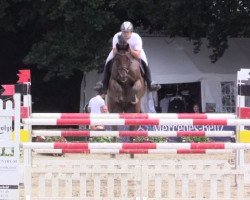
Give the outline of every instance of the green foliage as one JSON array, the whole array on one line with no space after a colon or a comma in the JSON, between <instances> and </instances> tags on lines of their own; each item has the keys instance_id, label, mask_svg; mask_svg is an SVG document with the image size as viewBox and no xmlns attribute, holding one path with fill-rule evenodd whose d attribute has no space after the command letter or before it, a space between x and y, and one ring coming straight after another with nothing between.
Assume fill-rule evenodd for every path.
<instances>
[{"instance_id":1,"label":"green foliage","mask_svg":"<svg viewBox=\"0 0 250 200\"><path fill-rule=\"evenodd\" d=\"M135 1L131 0L117 1L119 0L55 0L51 1L41 0L0 0L0 30L9 33L14 33L24 45L23 49L26 55L23 61L28 65L33 64L39 68L49 71L45 79L49 79L53 76L61 76L68 77L72 75L75 70L87 72L93 69L102 69L106 57L111 48L110 40L115 32L117 32L122 21L129 20L133 22L136 27L144 28L149 32L160 31L163 35L173 37L179 36L186 37L194 44L194 52L199 52L202 37L207 38L209 42L208 47L211 51L211 61L216 62L224 53L228 46L227 41L229 37L250 37L250 4L248 0L229 0L225 1L217 0L206 0L202 1L190 0L150 0L146 1L142 0Z\"/></svg>"},{"instance_id":2,"label":"green foliage","mask_svg":"<svg viewBox=\"0 0 250 200\"><path fill-rule=\"evenodd\" d=\"M209 142L210 141L209 138L205 137L184 137L182 138L183 142Z\"/></svg>"},{"instance_id":3,"label":"green foliage","mask_svg":"<svg viewBox=\"0 0 250 200\"><path fill-rule=\"evenodd\" d=\"M157 30L158 31L162 31L167 35L173 37L178 36L187 37L194 45L194 52L196 53L200 51L201 39L203 37L207 38L209 42L208 46L211 50L210 60L215 63L224 53L224 52L228 47L227 39L230 37L250 37L250 4L248 0L239 1L237 0L229 0L225 1L217 0L212 1L208 0L203 1L189 0L172 0L167 1L162 0L158 1L151 1L148 3L156 2L152 7L155 11L158 10L158 12L151 12L152 10L148 10L149 14L147 18L148 25L151 31Z\"/></svg>"},{"instance_id":4,"label":"green foliage","mask_svg":"<svg viewBox=\"0 0 250 200\"><path fill-rule=\"evenodd\" d=\"M40 68L50 70L46 78L49 79L54 75L67 77L71 75L73 70L89 71L103 66L105 58L107 55L111 45L108 42L113 33L111 33L112 29L110 29L116 20L112 13L105 11L104 7L108 7L103 0L96 1L57 1L53 3L48 3L50 6L47 5L47 2L42 5L39 17L46 17L46 23L51 28L46 30L41 41L33 44L31 50L25 58L24 61L28 64L35 64Z\"/></svg>"},{"instance_id":5,"label":"green foliage","mask_svg":"<svg viewBox=\"0 0 250 200\"><path fill-rule=\"evenodd\" d=\"M95 138L91 138L90 142L94 142L95 144L95 142L104 143L111 143L112 141L112 137L93 137Z\"/></svg>"}]
</instances>

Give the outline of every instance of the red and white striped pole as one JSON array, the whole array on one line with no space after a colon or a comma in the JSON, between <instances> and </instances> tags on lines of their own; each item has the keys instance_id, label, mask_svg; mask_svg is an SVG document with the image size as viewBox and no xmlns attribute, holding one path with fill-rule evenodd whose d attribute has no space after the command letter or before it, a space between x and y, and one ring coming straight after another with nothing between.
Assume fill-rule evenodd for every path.
<instances>
[{"instance_id":1,"label":"red and white striped pole","mask_svg":"<svg viewBox=\"0 0 250 200\"><path fill-rule=\"evenodd\" d=\"M219 149L215 150L211 149L191 149L193 150L185 149L125 149L121 150L117 149L93 149L89 150L77 149L37 149L33 150L37 153L44 154L54 154L73 153L93 154L227 154L235 152L232 150L226 149Z\"/></svg>"},{"instance_id":2,"label":"red and white striped pole","mask_svg":"<svg viewBox=\"0 0 250 200\"><path fill-rule=\"evenodd\" d=\"M100 136L107 137L139 137L137 136L146 137L183 137L187 136L206 137L231 137L234 135L234 131L90 131L86 130L82 131L76 130L33 130L31 134L35 137L40 136L47 136L51 137L55 136L64 137L102 137Z\"/></svg>"},{"instance_id":3,"label":"red and white striped pole","mask_svg":"<svg viewBox=\"0 0 250 200\"><path fill-rule=\"evenodd\" d=\"M229 113L107 113L103 114L99 113L32 113L30 118L46 118L67 119L223 119L235 119L236 115Z\"/></svg>"},{"instance_id":4,"label":"red and white striped pole","mask_svg":"<svg viewBox=\"0 0 250 200\"><path fill-rule=\"evenodd\" d=\"M80 149L84 150L99 149L120 149L118 150L127 149L191 149L231 149L235 150L240 149L250 149L250 143L86 143L82 142L74 143L64 143L56 142L52 143L38 142L35 143L29 142L25 143L21 143L21 147L24 149Z\"/></svg>"},{"instance_id":5,"label":"red and white striped pole","mask_svg":"<svg viewBox=\"0 0 250 200\"><path fill-rule=\"evenodd\" d=\"M239 125L250 126L250 119L55 119L25 118L27 119L22 119L23 124L30 125L213 125L234 126Z\"/></svg>"},{"instance_id":6,"label":"red and white striped pole","mask_svg":"<svg viewBox=\"0 0 250 200\"><path fill-rule=\"evenodd\" d=\"M93 113L32 113L30 118L44 118L65 119L232 119L236 118L236 115L228 113L107 113L103 114Z\"/></svg>"}]
</instances>

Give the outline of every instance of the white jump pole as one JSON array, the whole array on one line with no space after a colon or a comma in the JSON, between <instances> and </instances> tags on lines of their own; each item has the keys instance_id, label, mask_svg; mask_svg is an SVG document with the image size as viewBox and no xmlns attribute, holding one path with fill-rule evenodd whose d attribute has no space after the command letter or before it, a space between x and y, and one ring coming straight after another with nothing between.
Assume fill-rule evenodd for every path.
<instances>
[{"instance_id":1,"label":"white jump pole","mask_svg":"<svg viewBox=\"0 0 250 200\"><path fill-rule=\"evenodd\" d=\"M246 126L250 126L250 119L54 119L48 118L50 119L40 118L27 118L22 120L22 122L26 125L195 125L213 125L234 126L242 125Z\"/></svg>"},{"instance_id":2,"label":"white jump pole","mask_svg":"<svg viewBox=\"0 0 250 200\"><path fill-rule=\"evenodd\" d=\"M197 137L230 137L234 136L234 131L89 131L67 130L61 131L63 130L33 130L32 132L32 136L35 137L39 136L52 137L57 137L55 136L62 137L129 137L136 137L140 136L145 137L184 137L188 136L192 137L196 136Z\"/></svg>"},{"instance_id":3,"label":"white jump pole","mask_svg":"<svg viewBox=\"0 0 250 200\"><path fill-rule=\"evenodd\" d=\"M109 113L105 114L93 113L32 113L30 118L41 118L68 119L134 119L132 118L141 119L176 119L232 119L236 118L236 115L228 113Z\"/></svg>"}]
</instances>

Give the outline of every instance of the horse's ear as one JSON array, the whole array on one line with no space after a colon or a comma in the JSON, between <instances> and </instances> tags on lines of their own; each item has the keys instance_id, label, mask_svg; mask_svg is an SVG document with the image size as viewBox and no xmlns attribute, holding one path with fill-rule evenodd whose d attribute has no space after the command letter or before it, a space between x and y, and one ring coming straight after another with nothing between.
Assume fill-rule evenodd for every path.
<instances>
[{"instance_id":1,"label":"horse's ear","mask_svg":"<svg viewBox=\"0 0 250 200\"><path fill-rule=\"evenodd\" d=\"M123 46L118 43L116 45L116 49L119 50L117 51L124 50L124 46Z\"/></svg>"}]
</instances>

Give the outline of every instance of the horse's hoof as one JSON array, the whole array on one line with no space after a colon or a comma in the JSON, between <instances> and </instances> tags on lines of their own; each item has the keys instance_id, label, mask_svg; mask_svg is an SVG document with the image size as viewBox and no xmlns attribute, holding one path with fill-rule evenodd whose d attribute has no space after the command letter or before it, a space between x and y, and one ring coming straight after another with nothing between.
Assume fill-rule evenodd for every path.
<instances>
[{"instance_id":1,"label":"horse's hoof","mask_svg":"<svg viewBox=\"0 0 250 200\"><path fill-rule=\"evenodd\" d=\"M131 102L133 104L137 104L139 100L138 99L136 96L133 96Z\"/></svg>"}]
</instances>

